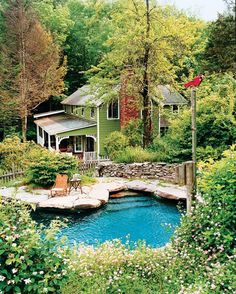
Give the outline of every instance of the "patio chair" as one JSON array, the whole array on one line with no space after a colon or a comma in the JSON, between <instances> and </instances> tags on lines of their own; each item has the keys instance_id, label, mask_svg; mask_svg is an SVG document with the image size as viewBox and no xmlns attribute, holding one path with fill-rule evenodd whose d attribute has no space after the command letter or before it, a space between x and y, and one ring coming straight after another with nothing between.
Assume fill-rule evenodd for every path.
<instances>
[{"instance_id":1,"label":"patio chair","mask_svg":"<svg viewBox=\"0 0 236 294\"><path fill-rule=\"evenodd\" d=\"M73 189L74 189L76 192L79 187L81 194L83 193L82 188L80 174L74 174L72 178L72 179L69 180L69 195L70 193Z\"/></svg>"},{"instance_id":2,"label":"patio chair","mask_svg":"<svg viewBox=\"0 0 236 294\"><path fill-rule=\"evenodd\" d=\"M59 174L56 176L56 180L55 183L52 188L50 192L51 197L56 196L63 196L67 195L68 191L68 176L66 175Z\"/></svg>"}]
</instances>

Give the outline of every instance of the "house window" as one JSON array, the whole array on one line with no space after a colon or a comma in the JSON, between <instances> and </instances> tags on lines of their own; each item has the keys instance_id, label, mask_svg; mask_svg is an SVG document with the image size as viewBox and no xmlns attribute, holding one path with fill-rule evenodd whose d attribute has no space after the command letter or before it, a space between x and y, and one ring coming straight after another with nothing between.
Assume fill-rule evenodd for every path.
<instances>
[{"instance_id":1,"label":"house window","mask_svg":"<svg viewBox=\"0 0 236 294\"><path fill-rule=\"evenodd\" d=\"M108 106L107 117L109 119L119 119L119 104L117 99L116 101L112 101Z\"/></svg>"},{"instance_id":2,"label":"house window","mask_svg":"<svg viewBox=\"0 0 236 294\"><path fill-rule=\"evenodd\" d=\"M41 127L39 127L39 135L42 139L43 137L43 132Z\"/></svg>"},{"instance_id":3,"label":"house window","mask_svg":"<svg viewBox=\"0 0 236 294\"><path fill-rule=\"evenodd\" d=\"M179 112L179 108L178 105L173 105L173 112Z\"/></svg>"},{"instance_id":4,"label":"house window","mask_svg":"<svg viewBox=\"0 0 236 294\"><path fill-rule=\"evenodd\" d=\"M76 136L74 142L74 146L75 152L82 152L83 147L82 144L82 136Z\"/></svg>"},{"instance_id":5,"label":"house window","mask_svg":"<svg viewBox=\"0 0 236 294\"><path fill-rule=\"evenodd\" d=\"M85 111L83 106L81 109L81 116L84 116L84 113Z\"/></svg>"},{"instance_id":6,"label":"house window","mask_svg":"<svg viewBox=\"0 0 236 294\"><path fill-rule=\"evenodd\" d=\"M95 117L95 110L93 106L90 110L90 117L93 118Z\"/></svg>"}]
</instances>

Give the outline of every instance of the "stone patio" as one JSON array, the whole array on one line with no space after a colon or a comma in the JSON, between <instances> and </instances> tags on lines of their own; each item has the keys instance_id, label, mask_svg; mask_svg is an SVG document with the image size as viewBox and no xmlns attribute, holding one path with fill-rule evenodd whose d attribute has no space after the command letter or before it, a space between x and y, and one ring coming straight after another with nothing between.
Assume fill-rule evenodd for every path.
<instances>
[{"instance_id":1,"label":"stone patio","mask_svg":"<svg viewBox=\"0 0 236 294\"><path fill-rule=\"evenodd\" d=\"M50 190L39 189L31 191L27 191L27 187L23 186L17 189L13 188L0 188L0 196L7 198L15 198L28 203L35 204L36 208L45 209L51 209L71 211L71 212L83 209L93 209L98 208L105 204L109 201L109 194L117 193L115 197L124 197L126 193L118 193L123 191L135 191L149 193L158 197L175 200L186 200L187 196L187 191L185 187L180 187L170 184L160 184L158 180L149 181L135 180L130 181L126 179L118 178L98 178L97 183L91 186L83 186L81 195L81 191L71 191L70 195L59 197L54 197L50 198Z\"/></svg>"}]
</instances>

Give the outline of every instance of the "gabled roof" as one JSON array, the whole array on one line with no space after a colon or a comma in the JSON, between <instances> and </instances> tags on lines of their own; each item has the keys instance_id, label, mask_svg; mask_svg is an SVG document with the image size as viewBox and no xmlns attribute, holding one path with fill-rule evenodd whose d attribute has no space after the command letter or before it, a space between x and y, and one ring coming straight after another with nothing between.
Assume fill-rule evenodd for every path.
<instances>
[{"instance_id":1,"label":"gabled roof","mask_svg":"<svg viewBox=\"0 0 236 294\"><path fill-rule=\"evenodd\" d=\"M96 98L96 96L97 92L92 90L92 87L89 85L84 85L84 86L80 88L61 102L64 105L86 106L90 105L93 106L100 106L103 102L100 100ZM182 95L175 91L172 91L169 86L160 85L156 87L160 93L161 96L163 96L162 104L165 105L185 105L188 103L187 101ZM120 87L119 85L114 89L118 91L119 91ZM153 98L154 102L157 99ZM91 93L94 92L94 94Z\"/></svg>"},{"instance_id":2,"label":"gabled roof","mask_svg":"<svg viewBox=\"0 0 236 294\"><path fill-rule=\"evenodd\" d=\"M79 118L71 115L65 114L62 114L58 115L54 115L41 118L35 120L35 124L36 124L41 127L50 135L54 135L74 130L86 128L94 126L96 126L96 122L84 119Z\"/></svg>"},{"instance_id":3,"label":"gabled roof","mask_svg":"<svg viewBox=\"0 0 236 294\"><path fill-rule=\"evenodd\" d=\"M64 105L86 106L90 105L93 106L98 106L102 104L102 101L100 101L97 99L96 98L96 91L93 91L92 87L89 85L84 85L76 91L61 102ZM94 92L94 94L91 93Z\"/></svg>"},{"instance_id":4,"label":"gabled roof","mask_svg":"<svg viewBox=\"0 0 236 294\"><path fill-rule=\"evenodd\" d=\"M156 88L158 88L158 90L163 97L162 105L184 105L188 104L187 100L180 94L178 92L174 91L172 91L170 87L165 85L160 85Z\"/></svg>"}]
</instances>

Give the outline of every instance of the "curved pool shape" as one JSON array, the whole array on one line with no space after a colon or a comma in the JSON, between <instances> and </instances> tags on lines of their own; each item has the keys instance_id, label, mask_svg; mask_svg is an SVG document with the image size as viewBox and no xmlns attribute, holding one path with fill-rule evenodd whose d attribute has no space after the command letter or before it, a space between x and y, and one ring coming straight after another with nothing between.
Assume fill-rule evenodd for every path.
<instances>
[{"instance_id":1,"label":"curved pool shape","mask_svg":"<svg viewBox=\"0 0 236 294\"><path fill-rule=\"evenodd\" d=\"M59 219L64 220L66 217L68 220L67 227L61 229L60 236L66 235L69 243L81 242L92 245L114 239L120 239L124 244L128 239L131 245L140 240L144 240L147 245L154 247L160 247L165 245L173 234L175 227L180 223L180 213L176 207L176 203L166 200L157 199L153 197L141 194L143 196L128 196L121 198L110 199L107 205L97 210L80 212L74 215L59 215ZM59 214L46 213L38 212L35 217L38 222L46 224L51 220L56 218Z\"/></svg>"}]
</instances>

